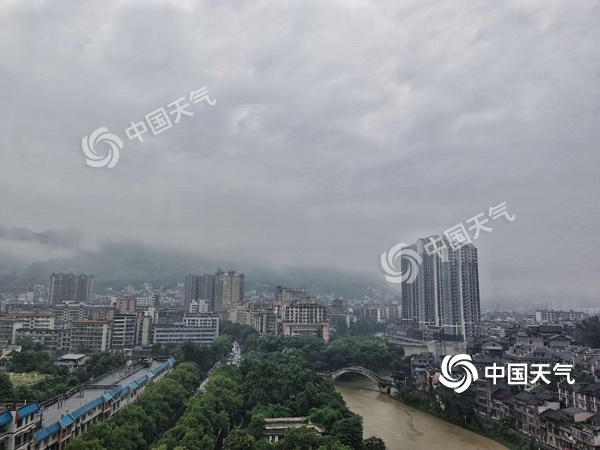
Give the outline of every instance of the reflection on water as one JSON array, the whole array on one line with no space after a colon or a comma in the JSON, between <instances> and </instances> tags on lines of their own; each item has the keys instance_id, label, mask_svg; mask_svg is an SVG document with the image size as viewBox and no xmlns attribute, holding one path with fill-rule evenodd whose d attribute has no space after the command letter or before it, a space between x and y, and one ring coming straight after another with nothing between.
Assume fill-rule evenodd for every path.
<instances>
[{"instance_id":1,"label":"reflection on water","mask_svg":"<svg viewBox=\"0 0 600 450\"><path fill-rule=\"evenodd\" d=\"M370 380L362 378L350 381L336 380L335 385L336 389L344 398L350 409L363 417L364 425L364 437L376 435L384 440L388 450L428 450L432 449L455 450L503 450L507 448L494 441L441 420L404 405L379 392L376 385Z\"/></svg>"}]
</instances>

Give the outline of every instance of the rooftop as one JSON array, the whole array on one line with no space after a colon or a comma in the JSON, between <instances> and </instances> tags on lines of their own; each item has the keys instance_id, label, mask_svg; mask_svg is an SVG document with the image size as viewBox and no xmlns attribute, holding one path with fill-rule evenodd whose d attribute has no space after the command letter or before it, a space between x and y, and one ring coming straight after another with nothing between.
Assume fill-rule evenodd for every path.
<instances>
[{"instance_id":1,"label":"rooftop","mask_svg":"<svg viewBox=\"0 0 600 450\"><path fill-rule=\"evenodd\" d=\"M164 362L160 361L154 361L150 367L143 367L135 366L123 369L96 381L94 385L91 385L73 393L70 397L63 399L62 403L56 402L46 406L43 414L42 429L57 421L66 415L77 410L101 396L106 392L110 390L110 386L114 387L118 385L125 386L138 379L160 366Z\"/></svg>"},{"instance_id":2,"label":"rooftop","mask_svg":"<svg viewBox=\"0 0 600 450\"><path fill-rule=\"evenodd\" d=\"M86 354L66 354L58 358L59 362L61 360L71 360L75 359L76 360L81 359L87 356Z\"/></svg>"}]
</instances>

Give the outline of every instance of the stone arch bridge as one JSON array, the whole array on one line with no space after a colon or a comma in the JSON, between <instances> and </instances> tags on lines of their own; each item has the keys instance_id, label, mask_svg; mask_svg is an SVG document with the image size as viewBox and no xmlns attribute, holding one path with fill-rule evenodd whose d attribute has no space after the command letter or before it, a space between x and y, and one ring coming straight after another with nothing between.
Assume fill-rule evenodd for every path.
<instances>
[{"instance_id":1,"label":"stone arch bridge","mask_svg":"<svg viewBox=\"0 0 600 450\"><path fill-rule=\"evenodd\" d=\"M356 373L364 376L372 380L377 383L380 392L389 394L391 389L394 385L393 380L383 378L374 372L370 370L360 366L349 366L327 373L320 374L329 378L334 381L340 376L347 373Z\"/></svg>"}]
</instances>

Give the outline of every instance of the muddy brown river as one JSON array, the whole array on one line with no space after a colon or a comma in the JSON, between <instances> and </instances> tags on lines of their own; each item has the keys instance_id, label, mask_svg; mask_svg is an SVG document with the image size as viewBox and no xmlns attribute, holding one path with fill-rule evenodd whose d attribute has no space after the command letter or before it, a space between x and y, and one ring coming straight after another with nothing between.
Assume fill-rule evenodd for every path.
<instances>
[{"instance_id":1,"label":"muddy brown river","mask_svg":"<svg viewBox=\"0 0 600 450\"><path fill-rule=\"evenodd\" d=\"M388 450L429 450L433 449L446 450L507 450L504 446L494 441L404 405L379 392L376 385L370 380L363 378L350 381L336 380L335 385L337 391L342 395L351 411L361 415L364 422L364 437L376 436L382 438L385 442Z\"/></svg>"}]
</instances>

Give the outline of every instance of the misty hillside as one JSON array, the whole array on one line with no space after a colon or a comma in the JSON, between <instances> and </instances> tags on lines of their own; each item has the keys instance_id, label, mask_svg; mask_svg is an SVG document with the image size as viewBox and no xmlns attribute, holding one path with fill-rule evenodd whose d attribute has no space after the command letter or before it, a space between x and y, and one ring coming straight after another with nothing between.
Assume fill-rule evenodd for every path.
<instances>
[{"instance_id":1,"label":"misty hillside","mask_svg":"<svg viewBox=\"0 0 600 450\"><path fill-rule=\"evenodd\" d=\"M196 255L144 245L139 243L105 242L98 251L79 251L73 256L52 259L44 262L19 261L12 257L0 257L0 293L19 293L24 291L28 285L48 285L51 272L67 272L93 274L96 278L95 293L102 293L106 287L120 289L128 285L139 286L144 282L152 282L154 287L172 288L184 280L187 273L215 272L218 267L224 270L234 270L246 274L246 289L256 289L260 291L271 291L279 284L287 286L303 287L312 291L348 298L359 298L373 293L372 289L395 295L389 286L381 280L354 273L347 273L326 269L283 269L277 273L273 270L249 265L238 265L221 261L209 260Z\"/></svg>"}]
</instances>

